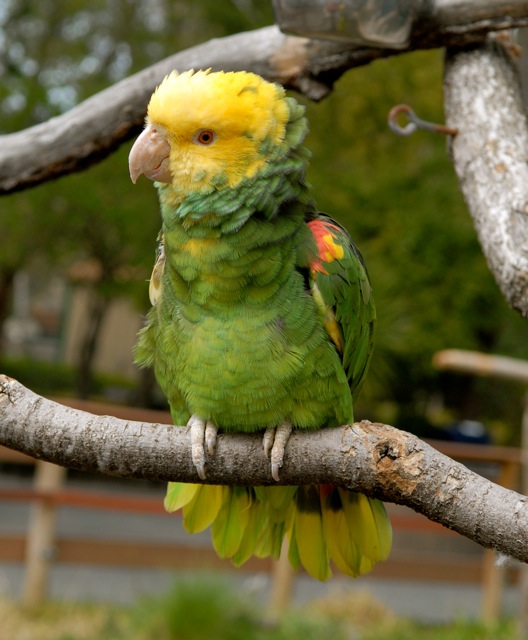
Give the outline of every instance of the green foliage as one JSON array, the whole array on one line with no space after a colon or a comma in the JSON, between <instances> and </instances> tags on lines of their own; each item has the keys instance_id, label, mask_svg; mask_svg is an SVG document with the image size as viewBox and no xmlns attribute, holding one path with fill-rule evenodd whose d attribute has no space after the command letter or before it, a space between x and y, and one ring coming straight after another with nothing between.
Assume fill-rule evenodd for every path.
<instances>
[{"instance_id":1,"label":"green foliage","mask_svg":"<svg viewBox=\"0 0 528 640\"><path fill-rule=\"evenodd\" d=\"M487 268L446 151L447 139L421 131L408 138L398 138L387 129L387 112L397 103L409 103L423 119L442 122L442 52L430 51L392 57L346 73L336 84L334 94L319 104L307 104L312 133L307 142L314 154L309 176L321 209L340 219L349 230L364 253L373 283L378 312L377 343L368 379L355 414L395 421L403 427L430 419L429 400L442 393L453 416L518 423L518 388L489 381L474 382L434 371L430 358L439 349L457 347L528 358L528 324L508 308ZM9 132L46 120L110 84L178 50L216 37L272 23L271 3L204 0L193 2L98 0L89 5L79 0L66 3L30 0L21 3L7 2L1 15L0 65L5 72L0 94L1 129ZM0 222L3 231L0 270L8 275L38 257L67 270L74 260L88 260L99 266L99 280L92 283L103 297L132 296L143 309L147 306L146 281L152 264L159 217L155 191L145 180L133 187L128 182L126 148L91 170L2 199Z\"/></svg>"},{"instance_id":2,"label":"green foliage","mask_svg":"<svg viewBox=\"0 0 528 640\"><path fill-rule=\"evenodd\" d=\"M63 3L29 0L20 3L4 2L0 11L0 66L4 81L0 89L0 133L10 132L37 124L65 111L84 99L132 73L170 54L213 37L227 35L233 31L261 26L271 20L271 4L263 8L254 0L239 5L233 2L223 3L219 9L217 2L169 2L164 0L148 3L138 0L98 0L88 5L80 0ZM135 300L143 311L148 305L146 281L150 275L160 221L155 190L145 180L133 188L128 177L127 156L130 145L125 145L123 149L87 172L66 177L30 190L4 197L0 211L0 227L3 231L0 255L0 284L19 269L31 267L37 260L44 261L70 277L72 263L90 266L90 276L82 283L95 288L99 301L125 295ZM83 392L90 390L90 371L97 342L97 319L89 315L82 356L79 360ZM8 306L4 293L0 303L0 324L4 319Z\"/></svg>"},{"instance_id":3,"label":"green foliage","mask_svg":"<svg viewBox=\"0 0 528 640\"><path fill-rule=\"evenodd\" d=\"M46 396L71 396L75 394L76 382L76 371L73 367L59 363L21 359L1 358L1 372L14 378L36 393ZM93 391L96 396L103 393L105 389L110 387L131 388L131 382L115 375L96 374L94 378Z\"/></svg>"},{"instance_id":4,"label":"green foliage","mask_svg":"<svg viewBox=\"0 0 528 640\"><path fill-rule=\"evenodd\" d=\"M73 369L67 365L45 362L41 362L25 359L12 360L3 358L1 362L2 370L5 374L16 379L29 388L42 395L57 394L69 393L74 386L75 373Z\"/></svg>"},{"instance_id":5,"label":"green foliage","mask_svg":"<svg viewBox=\"0 0 528 640\"><path fill-rule=\"evenodd\" d=\"M68 109L93 93L166 56L209 39L269 24L272 20L271 4L248 0L242 3L230 1L222 3L212 0L173 2L169 0L158 0L148 3L141 0L69 0L63 3L52 0L26 0L19 2L4 0L0 3L0 68L4 74L0 92L1 131L13 131L43 121Z\"/></svg>"},{"instance_id":6,"label":"green foliage","mask_svg":"<svg viewBox=\"0 0 528 640\"><path fill-rule=\"evenodd\" d=\"M365 640L386 640L388 636L392 640L498 640L511 640L516 637L514 620L504 621L494 624L487 624L482 622L461 620L451 624L439 625L429 625L415 624L405 621L401 621L391 629L390 636L376 631L366 633L361 639Z\"/></svg>"},{"instance_id":7,"label":"green foliage","mask_svg":"<svg viewBox=\"0 0 528 640\"><path fill-rule=\"evenodd\" d=\"M408 417L426 419L428 398L444 392L455 412L467 411L475 419L507 417L515 423L519 418L512 398L519 390L512 389L490 403L490 386L463 384L465 393L453 394L452 389L460 385L460 379L434 371L431 362L433 353L444 348L461 348L503 353L517 357L528 357L528 324L508 308L487 267L447 153L448 141L442 136L419 131L409 138L396 137L387 127L387 115L393 105L408 102L423 119L442 123L442 52L430 51L389 58L349 72L337 83L334 93L321 104L307 104L312 133L307 141L314 153L310 175L320 208L335 216L348 228L364 254L372 280L378 313L378 334L369 377L360 398L364 411L379 418L376 407L387 401L398 405L398 412L386 417L409 429Z\"/></svg>"},{"instance_id":8,"label":"green foliage","mask_svg":"<svg viewBox=\"0 0 528 640\"><path fill-rule=\"evenodd\" d=\"M396 616L365 592L354 590L341 595L337 592L320 600L315 600L300 609L292 609L274 623L266 622L264 612L239 592L224 578L202 575L179 579L167 594L141 600L129 608L106 604L52 602L30 610L20 605L0 599L0 611L3 632L11 639L36 638L43 640L306 640L361 638L365 640L509 640L516 637L516 620L502 620L493 624L462 619L446 624L425 625Z\"/></svg>"},{"instance_id":9,"label":"green foliage","mask_svg":"<svg viewBox=\"0 0 528 640\"><path fill-rule=\"evenodd\" d=\"M94 636L86 637L86 640L148 640L248 640L316 640L323 638L346 639L343 630L337 622L317 615L300 612L289 614L277 623L265 623L263 614L253 602L236 591L233 585L224 578L211 575L198 575L179 579L168 593L161 597L142 599L133 608L125 620L114 611L108 612L103 628ZM58 640L82 640L76 635L65 635Z\"/></svg>"},{"instance_id":10,"label":"green foliage","mask_svg":"<svg viewBox=\"0 0 528 640\"><path fill-rule=\"evenodd\" d=\"M372 597L369 591L354 590L337 590L311 603L310 610L319 613L326 621L331 620L347 633L346 637L356 637L365 640L490 640L505 640L515 637L515 620L502 620L496 623L490 624L477 620L460 619L444 624L426 624L412 621L398 616Z\"/></svg>"},{"instance_id":11,"label":"green foliage","mask_svg":"<svg viewBox=\"0 0 528 640\"><path fill-rule=\"evenodd\" d=\"M247 603L237 596L225 582L214 578L207 580L192 578L178 583L163 599L146 601L136 612L138 616L138 626L147 632L147 637L157 637L164 640L200 640L208 638L216 638L220 640L242 640L248 637L255 631L255 618Z\"/></svg>"}]
</instances>

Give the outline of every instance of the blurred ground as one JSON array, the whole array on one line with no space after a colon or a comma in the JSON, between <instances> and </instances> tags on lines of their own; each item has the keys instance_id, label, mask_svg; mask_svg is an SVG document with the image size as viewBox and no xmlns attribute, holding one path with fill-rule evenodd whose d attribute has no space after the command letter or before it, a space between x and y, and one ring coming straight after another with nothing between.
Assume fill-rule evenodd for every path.
<instances>
[{"instance_id":1,"label":"blurred ground","mask_svg":"<svg viewBox=\"0 0 528 640\"><path fill-rule=\"evenodd\" d=\"M324 585L303 575L295 579L292 604L300 604L330 594L336 590L347 591L370 592L374 598L399 615L425 622L444 622L459 618L475 618L481 615L481 590L478 585L443 582L424 582L366 577L355 580L343 577L336 577ZM172 585L175 573L163 570L62 564L53 567L50 574L49 593L51 598L62 600L129 603L142 596L164 592ZM169 543L177 541L203 546L208 544L209 533L190 536L182 529L180 518L161 515L142 515L65 507L60 507L58 515L57 527L59 536ZM26 532L30 506L26 503L0 501L0 534L17 534ZM265 573L253 574L239 571L228 574L244 592L253 592L256 599L265 606L270 598L271 576ZM18 599L23 591L24 567L17 563L1 563L0 568L0 595ZM504 592L502 613L515 615L518 605L518 595L516 587L508 586ZM163 489L152 485L124 483L118 486L120 492L133 487L134 493L163 496ZM30 486L31 478L0 475L0 485ZM68 487L86 487L86 482L74 478L68 481ZM91 491L100 485L109 490L106 481L97 480L89 482Z\"/></svg>"}]
</instances>

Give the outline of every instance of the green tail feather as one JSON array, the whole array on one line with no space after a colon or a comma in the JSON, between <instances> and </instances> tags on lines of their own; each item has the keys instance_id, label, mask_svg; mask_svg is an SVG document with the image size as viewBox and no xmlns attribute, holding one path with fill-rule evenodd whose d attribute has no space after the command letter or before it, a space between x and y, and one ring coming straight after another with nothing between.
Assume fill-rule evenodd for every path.
<instances>
[{"instance_id":1,"label":"green tail feather","mask_svg":"<svg viewBox=\"0 0 528 640\"><path fill-rule=\"evenodd\" d=\"M268 524L265 530L261 532L255 551L255 555L260 558L270 557L274 559L278 559L281 553L282 543L286 529L286 522L274 523L268 520Z\"/></svg>"},{"instance_id":2,"label":"green tail feather","mask_svg":"<svg viewBox=\"0 0 528 640\"><path fill-rule=\"evenodd\" d=\"M284 534L289 542L288 558L295 570L302 567L315 578L324 582L331 576L331 562L344 574L356 577L371 570L377 562L386 559L390 550L392 538L391 527L382 502L332 486L270 487L231 487L170 483L165 501L166 510L173 511L182 508L185 528L192 533L201 531L211 524L213 546L220 557L229 558L238 567L252 556L279 558Z\"/></svg>"},{"instance_id":3,"label":"green tail feather","mask_svg":"<svg viewBox=\"0 0 528 640\"><path fill-rule=\"evenodd\" d=\"M253 554L258 556L259 540L263 532L268 531L269 527L269 519L267 515L262 502L257 499L253 499L249 513L249 520L239 545L238 549L231 559L234 565L238 567L245 563ZM263 557L269 556L269 553Z\"/></svg>"},{"instance_id":4,"label":"green tail feather","mask_svg":"<svg viewBox=\"0 0 528 640\"><path fill-rule=\"evenodd\" d=\"M233 487L229 488L228 495L212 525L212 540L215 550L220 557L225 558L229 558L236 554L240 546L250 519L250 513L252 498L250 489L243 487Z\"/></svg>"},{"instance_id":5,"label":"green tail feather","mask_svg":"<svg viewBox=\"0 0 528 640\"><path fill-rule=\"evenodd\" d=\"M250 520L242 538L237 552L230 558L235 566L241 565L254 555L259 558L265 558L270 557L274 559L278 559L280 554L285 531L285 522L274 522L271 520L265 504L258 499L254 499L250 511Z\"/></svg>"},{"instance_id":6,"label":"green tail feather","mask_svg":"<svg viewBox=\"0 0 528 640\"><path fill-rule=\"evenodd\" d=\"M297 491L298 487L294 486L280 486L272 487L254 487L257 498L266 505L266 510L272 522L284 522L288 517L289 512L292 509L294 497Z\"/></svg>"},{"instance_id":7,"label":"green tail feather","mask_svg":"<svg viewBox=\"0 0 528 640\"><path fill-rule=\"evenodd\" d=\"M294 523L289 531L288 541L289 545L288 552L288 559L291 565L294 570L299 570L301 567L301 561L298 547L297 542L297 533L295 527Z\"/></svg>"}]
</instances>

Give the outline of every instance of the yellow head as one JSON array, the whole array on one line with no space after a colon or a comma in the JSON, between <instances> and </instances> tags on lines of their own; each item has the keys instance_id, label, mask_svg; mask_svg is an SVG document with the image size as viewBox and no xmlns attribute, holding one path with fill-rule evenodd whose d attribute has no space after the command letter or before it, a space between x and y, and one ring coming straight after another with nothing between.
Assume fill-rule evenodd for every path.
<instances>
[{"instance_id":1,"label":"yellow head","mask_svg":"<svg viewBox=\"0 0 528 640\"><path fill-rule=\"evenodd\" d=\"M158 182L170 184L179 196L205 189L237 186L244 178L251 178L267 160L263 148L280 145L285 136L286 124L290 114L284 91L280 86L267 82L255 74L244 72L229 72L189 71L180 74L174 71L164 79L149 102L146 128L136 142L130 154L130 171L134 183L141 173Z\"/></svg>"}]
</instances>

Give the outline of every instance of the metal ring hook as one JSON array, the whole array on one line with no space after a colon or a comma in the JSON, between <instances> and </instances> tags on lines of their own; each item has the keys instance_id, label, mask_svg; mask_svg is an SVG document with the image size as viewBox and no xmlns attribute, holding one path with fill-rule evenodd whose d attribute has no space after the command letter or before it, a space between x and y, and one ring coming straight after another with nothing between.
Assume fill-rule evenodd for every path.
<instances>
[{"instance_id":1,"label":"metal ring hook","mask_svg":"<svg viewBox=\"0 0 528 640\"><path fill-rule=\"evenodd\" d=\"M404 104L400 104L393 107L390 111L388 117L388 124L390 128L396 135L403 136L407 136L411 135L418 129L454 136L458 133L458 129L453 128L438 124L433 123L423 120L418 117L410 106ZM398 116L402 113L408 118L408 122L405 126L401 126L397 120Z\"/></svg>"}]
</instances>

